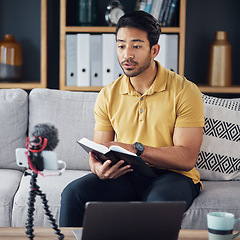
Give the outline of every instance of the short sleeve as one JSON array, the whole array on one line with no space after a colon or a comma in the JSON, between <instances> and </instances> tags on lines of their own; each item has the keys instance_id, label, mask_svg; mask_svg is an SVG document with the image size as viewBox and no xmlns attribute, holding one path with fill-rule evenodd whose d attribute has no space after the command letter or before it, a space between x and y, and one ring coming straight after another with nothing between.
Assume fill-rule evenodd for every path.
<instances>
[{"instance_id":1,"label":"short sleeve","mask_svg":"<svg viewBox=\"0 0 240 240\"><path fill-rule=\"evenodd\" d=\"M102 90L101 90L97 97L94 108L95 122L95 126L94 130L97 131L109 131L113 130L113 128L108 115L108 99L105 92Z\"/></svg>"},{"instance_id":2,"label":"short sleeve","mask_svg":"<svg viewBox=\"0 0 240 240\"><path fill-rule=\"evenodd\" d=\"M179 94L177 98L177 110L176 108L177 116L175 126L176 127L203 127L204 125L204 110L202 96L200 91L197 86L193 83L187 80L183 89Z\"/></svg>"}]
</instances>

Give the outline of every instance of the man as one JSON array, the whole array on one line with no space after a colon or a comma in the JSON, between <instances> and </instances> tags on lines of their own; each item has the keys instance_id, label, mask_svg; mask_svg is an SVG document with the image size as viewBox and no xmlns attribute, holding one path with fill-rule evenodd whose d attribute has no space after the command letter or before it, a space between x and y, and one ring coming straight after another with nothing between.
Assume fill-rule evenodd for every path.
<instances>
[{"instance_id":1,"label":"man","mask_svg":"<svg viewBox=\"0 0 240 240\"><path fill-rule=\"evenodd\" d=\"M187 210L200 191L200 179L199 174L194 167L196 163L202 139L202 128L204 124L203 113L203 106L201 94L196 86L181 76L164 68L154 59L159 52L160 47L158 41L161 31L159 23L149 13L138 11L130 14L126 14L120 19L116 28L117 54L119 62L125 74L106 87L100 92L96 101L94 112L96 121L94 135L94 141L108 146L113 145L118 145L140 156L153 170L158 177L147 177L134 172L130 165L122 166L124 161L120 161L112 166L110 159L103 163L99 161L90 152L89 165L92 173L74 181L67 186L62 194L60 221L60 226L82 226L85 203L89 201L187 201ZM113 142L116 136L117 141Z\"/></svg>"}]
</instances>

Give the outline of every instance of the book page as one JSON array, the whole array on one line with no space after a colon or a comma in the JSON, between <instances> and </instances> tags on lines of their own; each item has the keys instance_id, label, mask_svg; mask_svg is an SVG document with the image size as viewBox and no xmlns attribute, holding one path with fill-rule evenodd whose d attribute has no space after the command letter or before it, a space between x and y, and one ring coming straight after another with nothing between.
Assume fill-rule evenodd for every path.
<instances>
[{"instance_id":1,"label":"book page","mask_svg":"<svg viewBox=\"0 0 240 240\"><path fill-rule=\"evenodd\" d=\"M134 156L138 156L136 154L129 151L121 147L116 145L113 145L109 147L109 151L110 150L118 152L123 153Z\"/></svg>"},{"instance_id":2,"label":"book page","mask_svg":"<svg viewBox=\"0 0 240 240\"><path fill-rule=\"evenodd\" d=\"M104 154L108 152L109 150L106 146L99 144L90 140L86 138L82 138L82 139L78 141L79 143L84 145L91 149L95 150Z\"/></svg>"}]
</instances>

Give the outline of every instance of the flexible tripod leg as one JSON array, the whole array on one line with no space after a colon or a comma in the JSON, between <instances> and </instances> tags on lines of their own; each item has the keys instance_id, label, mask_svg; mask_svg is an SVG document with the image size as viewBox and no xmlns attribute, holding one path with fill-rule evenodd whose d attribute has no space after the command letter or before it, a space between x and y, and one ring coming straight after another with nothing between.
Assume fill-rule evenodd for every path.
<instances>
[{"instance_id":1,"label":"flexible tripod leg","mask_svg":"<svg viewBox=\"0 0 240 240\"><path fill-rule=\"evenodd\" d=\"M25 229L25 233L29 236L27 237L32 240L34 237L33 231L34 232L33 226L34 226L33 222L34 218L33 219L34 210L35 210L34 206L36 195L33 189L29 192L29 196L28 200L29 200L28 204L27 221L25 225L26 231Z\"/></svg>"},{"instance_id":2,"label":"flexible tripod leg","mask_svg":"<svg viewBox=\"0 0 240 240\"><path fill-rule=\"evenodd\" d=\"M57 234L59 240L63 240L64 238L64 234L62 234L58 228L58 226L55 221L47 203L48 203L46 196L46 194L42 193L39 186L36 183L38 174L37 174L33 172L32 174L25 174L27 175L31 175L30 185L30 189L29 196L27 221L25 226L26 228L25 232L28 236L29 239L33 240L34 238L34 236L33 231L34 233L33 226L34 226L33 221L34 220L33 216L35 208L34 209L34 204L36 200L36 195L38 195L41 197L43 205L45 205L43 207L48 218L51 223L53 229L55 230L55 234Z\"/></svg>"},{"instance_id":3,"label":"flexible tripod leg","mask_svg":"<svg viewBox=\"0 0 240 240\"><path fill-rule=\"evenodd\" d=\"M59 228L58 230L58 225L57 225L55 220L52 215L50 209L49 211L49 207L47 203L48 203L46 196L47 195L41 192L43 191L39 190L38 189L38 194L39 194L42 200L42 202L44 206L45 213L48 217L48 218L51 223L52 227L55 231L55 234L59 235L58 236L58 240L59 238L60 240L64 239L64 235L62 234L61 233Z\"/></svg>"}]
</instances>

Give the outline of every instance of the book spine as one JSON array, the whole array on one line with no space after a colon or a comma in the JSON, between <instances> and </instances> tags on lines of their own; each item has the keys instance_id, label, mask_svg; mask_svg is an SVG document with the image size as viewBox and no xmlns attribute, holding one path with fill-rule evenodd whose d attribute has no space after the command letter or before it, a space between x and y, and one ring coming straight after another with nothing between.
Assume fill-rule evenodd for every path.
<instances>
[{"instance_id":1,"label":"book spine","mask_svg":"<svg viewBox=\"0 0 240 240\"><path fill-rule=\"evenodd\" d=\"M151 10L151 15L154 16L157 20L159 19L160 9L161 11L162 1L164 0L153 0L153 2Z\"/></svg>"},{"instance_id":2,"label":"book spine","mask_svg":"<svg viewBox=\"0 0 240 240\"><path fill-rule=\"evenodd\" d=\"M164 14L166 10L168 0L163 0L160 12L159 16L159 20L158 18L160 24L162 25Z\"/></svg>"},{"instance_id":3,"label":"book spine","mask_svg":"<svg viewBox=\"0 0 240 240\"><path fill-rule=\"evenodd\" d=\"M171 6L172 0L168 0L167 3L163 18L162 23L162 27L166 27L167 26L167 22Z\"/></svg>"},{"instance_id":4,"label":"book spine","mask_svg":"<svg viewBox=\"0 0 240 240\"><path fill-rule=\"evenodd\" d=\"M147 2L147 0L141 0L139 6L139 10L141 11L145 11L146 6Z\"/></svg>"},{"instance_id":5,"label":"book spine","mask_svg":"<svg viewBox=\"0 0 240 240\"><path fill-rule=\"evenodd\" d=\"M145 8L145 12L149 13L150 15L151 11L152 5L153 0L147 0L146 7Z\"/></svg>"},{"instance_id":6,"label":"book spine","mask_svg":"<svg viewBox=\"0 0 240 240\"><path fill-rule=\"evenodd\" d=\"M179 0L173 0L171 4L171 5L170 9L169 14L166 25L168 27L172 26L174 16L176 12L178 1Z\"/></svg>"}]
</instances>

